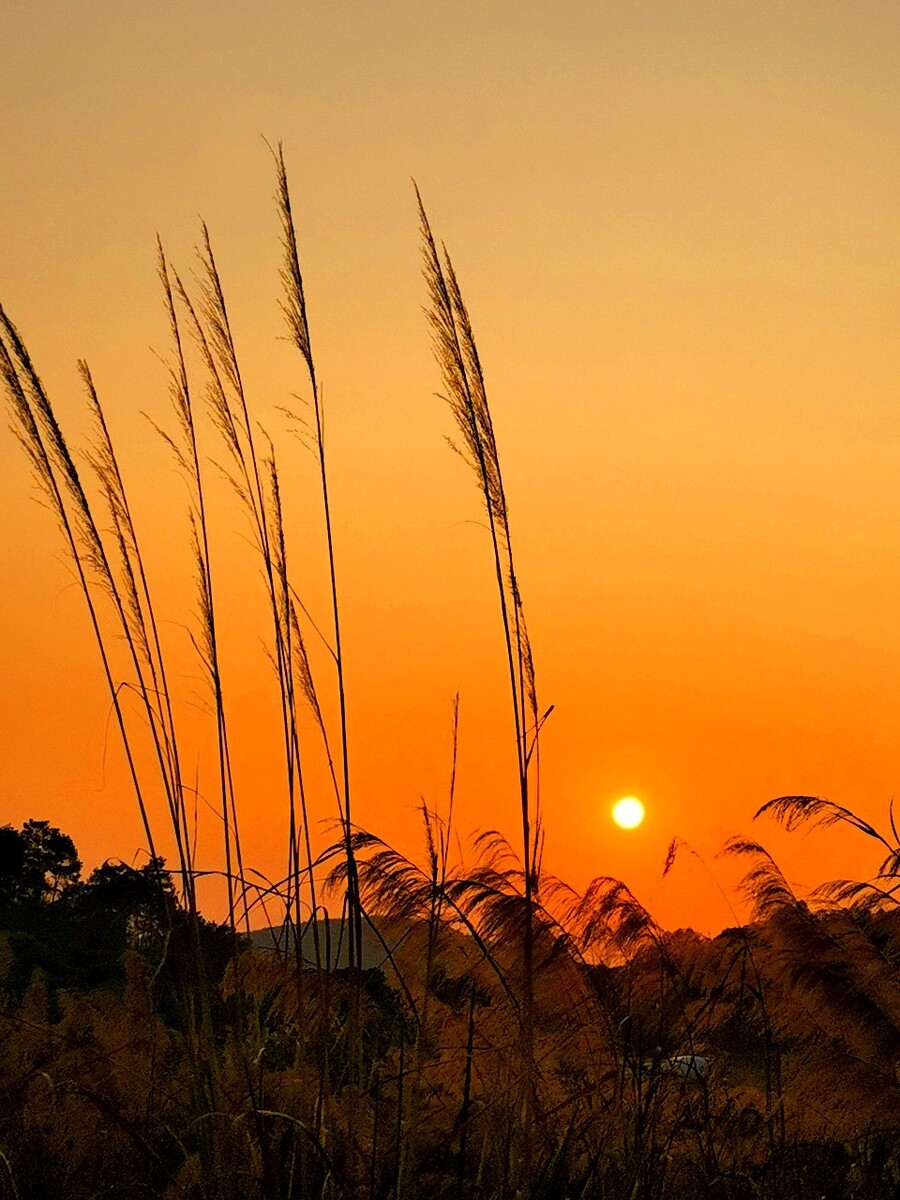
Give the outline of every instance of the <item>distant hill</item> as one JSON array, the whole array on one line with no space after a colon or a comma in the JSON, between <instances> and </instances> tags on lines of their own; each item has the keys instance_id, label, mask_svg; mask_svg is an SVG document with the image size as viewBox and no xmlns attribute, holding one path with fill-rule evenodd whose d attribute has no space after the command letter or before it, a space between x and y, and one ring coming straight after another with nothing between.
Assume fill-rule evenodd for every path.
<instances>
[{"instance_id":1,"label":"distant hill","mask_svg":"<svg viewBox=\"0 0 900 1200\"><path fill-rule=\"evenodd\" d=\"M389 955L407 939L413 931L414 926L383 918L373 918L372 922L378 931L377 935L365 921L362 930L362 965L364 969L383 968L389 965ZM327 961L333 970L349 967L347 922L334 918L322 918L317 923L320 955L323 966ZM251 931L250 937L253 947L284 953L295 951L295 926L282 924ZM312 966L316 964L315 937L311 923L304 926L301 931L300 946L303 959Z\"/></svg>"}]
</instances>

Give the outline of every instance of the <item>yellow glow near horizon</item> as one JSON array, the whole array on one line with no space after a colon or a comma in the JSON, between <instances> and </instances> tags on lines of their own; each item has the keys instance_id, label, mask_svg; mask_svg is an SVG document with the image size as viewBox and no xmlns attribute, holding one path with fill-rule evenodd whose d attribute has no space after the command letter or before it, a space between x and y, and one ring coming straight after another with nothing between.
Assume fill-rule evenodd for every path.
<instances>
[{"instance_id":1,"label":"yellow glow near horizon","mask_svg":"<svg viewBox=\"0 0 900 1200\"><path fill-rule=\"evenodd\" d=\"M614 805L612 811L613 820L621 829L632 830L638 827L643 823L645 816L645 806L638 798L629 796L618 800Z\"/></svg>"}]
</instances>

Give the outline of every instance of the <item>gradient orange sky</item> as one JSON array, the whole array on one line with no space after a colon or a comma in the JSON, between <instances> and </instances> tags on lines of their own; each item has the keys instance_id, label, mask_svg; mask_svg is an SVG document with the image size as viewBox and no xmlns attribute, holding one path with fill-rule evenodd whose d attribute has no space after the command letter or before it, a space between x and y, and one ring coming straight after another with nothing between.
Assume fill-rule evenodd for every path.
<instances>
[{"instance_id":1,"label":"gradient orange sky","mask_svg":"<svg viewBox=\"0 0 900 1200\"><path fill-rule=\"evenodd\" d=\"M0 291L76 441L83 430L75 358L90 361L134 494L181 688L190 773L212 790L211 732L186 631L193 619L185 489L141 412L168 423L165 374L150 349L169 349L153 256L157 229L176 263L189 269L199 213L210 225L256 409L288 471L288 521L301 594L324 619L326 595L315 469L277 409L307 386L277 312L279 253L272 164L260 135L283 140L296 204L314 345L327 407L337 557L346 631L353 786L358 820L415 853L419 797L439 805L447 792L452 695L462 693L458 828L518 830L513 744L490 552L474 480L443 442L451 428L425 326L412 175L453 255L481 349L500 447L542 705L556 704L542 743L548 868L581 887L596 873L622 876L666 924L714 929L733 920L710 874L687 857L662 881L664 849L675 834L694 846L729 890L736 868L713 857L729 834L756 832L798 884L869 872L876 861L865 845L837 832L804 840L750 820L757 806L780 793L820 793L881 821L900 782L900 86L900 8L892 2L571 2L137 3L9 4L5 10L0 98ZM51 515L39 505L24 457L5 427L0 435L0 822L45 816L72 834L87 863L135 853L142 840L85 615ZM226 676L249 861L267 873L281 869L284 819L263 596L243 517L223 490L214 553L227 583ZM612 826L609 805L627 793L643 798L649 817L638 833ZM215 841L201 818L201 848Z\"/></svg>"}]
</instances>

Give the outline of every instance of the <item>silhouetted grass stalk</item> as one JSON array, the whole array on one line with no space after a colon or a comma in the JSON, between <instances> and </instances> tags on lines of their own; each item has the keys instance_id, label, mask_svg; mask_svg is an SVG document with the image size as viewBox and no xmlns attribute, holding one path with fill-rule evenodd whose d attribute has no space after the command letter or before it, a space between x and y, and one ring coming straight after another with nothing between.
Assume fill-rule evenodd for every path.
<instances>
[{"instance_id":1,"label":"silhouetted grass stalk","mask_svg":"<svg viewBox=\"0 0 900 1200\"><path fill-rule=\"evenodd\" d=\"M228 474L238 495L247 508L262 560L273 626L273 655L280 701L288 799L288 874L284 901L287 926L296 928L299 909L299 875L295 858L297 821L296 800L301 763L294 714L294 687L291 666L290 629L285 622L276 561L272 545L270 502L264 487L266 468L258 453L223 288L206 225L202 225L202 247L198 252L201 270L199 313L193 306L183 285L178 279L179 294L189 318L191 330L205 362L209 378L207 394L211 416L231 456L236 474Z\"/></svg>"},{"instance_id":2,"label":"silhouetted grass stalk","mask_svg":"<svg viewBox=\"0 0 900 1200\"><path fill-rule=\"evenodd\" d=\"M406 1096L407 1111L403 1114L402 1123L405 1131L398 1168L396 1195L399 1200L406 1195L410 1182L411 1166L416 1163L418 1109L431 1033L430 1021L433 980L438 943L443 931L443 913L449 866L449 855L456 787L459 733L459 693L453 700L451 766L446 820L442 821L422 802L421 809L426 845L426 857L429 888L427 912L427 933L424 976L425 984L416 1032L414 1064L410 1084Z\"/></svg>"},{"instance_id":3,"label":"silhouetted grass stalk","mask_svg":"<svg viewBox=\"0 0 900 1200\"><path fill-rule=\"evenodd\" d=\"M82 360L78 365L95 425L95 438L88 455L88 461L100 486L112 525L112 542L117 554L121 581L116 587L116 606L131 654L140 692L146 709L161 776L164 781L176 843L183 869L183 886L191 904L195 906L190 838L173 711L152 601L147 585L142 557L121 472L97 391L87 364Z\"/></svg>"},{"instance_id":4,"label":"silhouetted grass stalk","mask_svg":"<svg viewBox=\"0 0 900 1200\"><path fill-rule=\"evenodd\" d=\"M431 306L426 310L432 329L435 354L444 376L445 397L462 437L462 453L475 470L488 518L507 661L514 720L522 835L525 913L523 935L523 1127L529 1127L533 1119L534 1081L532 1076L534 1053L534 903L539 884L539 845L540 813L532 810L531 773L532 754L540 733L533 660L513 558L507 505L498 452L482 369L466 307L447 250L439 255L422 201L416 188L421 226L425 277ZM524 1137L525 1175L529 1176L529 1136ZM533 734L533 744L529 746L529 733Z\"/></svg>"},{"instance_id":5,"label":"silhouetted grass stalk","mask_svg":"<svg viewBox=\"0 0 900 1200\"><path fill-rule=\"evenodd\" d=\"M133 556L138 554L129 509L97 394L86 365L78 364L87 388L89 405L99 432L99 443L88 457L99 481L113 524L113 541L122 578L117 579L110 556L67 443L49 399L14 326L0 308L0 324L15 358L4 345L3 371L22 443L61 523L88 606L110 684L121 729L125 732L124 715L117 699L121 685L114 684L102 624L89 589L92 574L110 598L135 675L133 689L143 707L171 819L179 860L179 871L187 904L196 910L185 803L173 727L167 721L171 713L148 636L148 619L138 590ZM138 786L139 803L150 850L152 845L149 815Z\"/></svg>"},{"instance_id":6,"label":"silhouetted grass stalk","mask_svg":"<svg viewBox=\"0 0 900 1200\"><path fill-rule=\"evenodd\" d=\"M158 273L163 290L171 337L175 352L175 364L169 366L171 399L181 427L183 447L163 433L181 465L192 489L195 509L191 517L200 607L200 640L195 645L208 674L214 698L219 785L229 922L236 928L235 882L238 884L244 927L249 930L249 911L222 683L212 569L209 547L209 533L206 498L197 440L192 393L185 358L183 342L167 262L162 245L158 241Z\"/></svg>"},{"instance_id":7,"label":"silhouetted grass stalk","mask_svg":"<svg viewBox=\"0 0 900 1200\"><path fill-rule=\"evenodd\" d=\"M77 472L25 348L16 330L0 305L0 366L14 419L14 431L31 464L37 481L48 497L52 511L61 527L87 608L117 723L150 857L157 858L149 815L120 699L120 687L116 682L82 555L86 546L92 559L103 564L96 550L97 532L92 520L85 511L86 502L79 484L75 487L75 515L71 517L64 497L73 490L65 481ZM35 412L42 412L50 443L56 449L52 460Z\"/></svg>"},{"instance_id":8,"label":"silhouetted grass stalk","mask_svg":"<svg viewBox=\"0 0 900 1200\"><path fill-rule=\"evenodd\" d=\"M292 342L304 360L310 383L314 421L314 444L319 470L325 527L334 639L334 655L338 693L342 791L340 795L346 865L348 928L348 958L353 969L359 971L362 966L362 911L357 868L354 855L345 677L335 555L326 460L324 413L311 344L305 295L283 151L280 144L274 152L278 179L277 203L282 225L283 265L281 275L284 288L283 310ZM358 1087L361 1077L361 1058L359 993L356 987L351 994L349 1040L352 1084Z\"/></svg>"}]
</instances>

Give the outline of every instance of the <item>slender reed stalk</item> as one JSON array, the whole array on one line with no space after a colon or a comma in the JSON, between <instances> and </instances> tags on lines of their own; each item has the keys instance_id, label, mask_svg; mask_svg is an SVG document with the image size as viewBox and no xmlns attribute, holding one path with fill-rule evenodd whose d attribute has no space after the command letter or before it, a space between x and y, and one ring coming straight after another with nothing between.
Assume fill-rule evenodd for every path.
<instances>
[{"instance_id":1,"label":"slender reed stalk","mask_svg":"<svg viewBox=\"0 0 900 1200\"><path fill-rule=\"evenodd\" d=\"M128 506L95 389L85 365L79 364L88 390L89 403L100 432L99 443L89 461L97 475L113 521L113 542L122 576L120 583L71 453L52 406L18 332L0 308L0 326L9 346L4 348L3 369L21 439L60 520L71 550L98 639L103 639L102 627L90 594L90 577L94 577L110 597L135 675L134 689L144 710L170 814L178 852L183 891L190 906L193 902L192 872L183 793L172 727L167 722L167 702L150 649L146 617L138 590L131 543L135 541ZM149 820L142 808L145 832L149 832Z\"/></svg>"},{"instance_id":2,"label":"slender reed stalk","mask_svg":"<svg viewBox=\"0 0 900 1200\"><path fill-rule=\"evenodd\" d=\"M357 866L354 855L345 675L335 552L327 471L324 411L312 350L305 295L286 169L281 144L273 150L277 173L277 204L282 226L283 264L281 275L284 289L283 309L292 343L300 353L306 366L311 390L314 421L314 448L318 460L326 539L334 640L334 653L339 706L341 783L340 806L346 862L348 929L348 955L352 968L358 972L362 967L362 910ZM359 995L358 987L351 991L350 1036L351 1084L358 1085L361 1077L361 1055Z\"/></svg>"},{"instance_id":3,"label":"slender reed stalk","mask_svg":"<svg viewBox=\"0 0 900 1200\"><path fill-rule=\"evenodd\" d=\"M258 453L222 284L206 224L201 226L203 244L199 254L201 273L199 306L195 306L177 272L173 272L175 292L187 316L188 327L207 370L207 400L211 418L226 447L232 464L227 476L247 510L262 563L272 621L274 645L273 660L278 684L288 803L288 870L284 895L285 923L299 937L297 921L300 882L295 859L297 820L296 806L298 790L303 788L299 741L295 718L295 687L292 666L291 624L285 617L284 587L280 581L272 541L272 498L265 492L266 466Z\"/></svg>"},{"instance_id":4,"label":"slender reed stalk","mask_svg":"<svg viewBox=\"0 0 900 1200\"><path fill-rule=\"evenodd\" d=\"M95 422L95 441L87 457L105 499L113 530L113 544L117 554L121 583L115 587L117 609L130 650L139 688L148 717L161 775L164 782L181 869L183 887L190 910L195 910L193 854L180 767L175 721L155 614L140 548L124 483L101 403L87 363L81 360L78 365L87 396L89 410Z\"/></svg>"},{"instance_id":5,"label":"slender reed stalk","mask_svg":"<svg viewBox=\"0 0 900 1200\"><path fill-rule=\"evenodd\" d=\"M397 1197L405 1196L416 1161L416 1121L424 1074L425 1060L431 1038L430 1013L435 962L443 926L443 914L448 873L457 772L459 733L459 693L454 696L452 711L452 745L448 803L446 821L440 821L423 801L421 808L426 844L426 857L429 888L427 915L427 934L424 978L425 984L416 1035L414 1063L411 1082L407 1094L407 1111L404 1115L405 1136L398 1172Z\"/></svg>"},{"instance_id":6,"label":"slender reed stalk","mask_svg":"<svg viewBox=\"0 0 900 1200\"><path fill-rule=\"evenodd\" d=\"M432 330L434 351L444 379L445 397L462 437L462 453L475 471L488 519L506 653L514 722L523 854L525 916L523 930L523 1097L522 1126L529 1129L533 1118L534 1082L534 906L539 884L539 843L540 813L534 808L531 783L532 754L540 732L533 659L514 562L505 490L484 377L469 317L446 247L440 255L417 187L424 268L429 297L427 314ZM529 1174L530 1139L527 1134L522 1143L526 1180Z\"/></svg>"},{"instance_id":7,"label":"slender reed stalk","mask_svg":"<svg viewBox=\"0 0 900 1200\"><path fill-rule=\"evenodd\" d=\"M297 690L318 719L319 726L324 732L324 725L302 634L290 590L280 484L274 449L270 446L269 456L265 463L269 474L270 541L273 551L274 574L278 587L278 615L285 647L291 653L290 680L291 725L296 738L298 725ZM300 808L299 824L293 806L290 813L288 876L297 881L293 891L296 950L299 962L301 955L301 901L299 881L304 873L302 858L305 849L310 897L310 906L316 965L321 969L321 952L317 918L318 902L313 867L313 855L309 829L310 825L305 784L298 757L297 792Z\"/></svg>"},{"instance_id":8,"label":"slender reed stalk","mask_svg":"<svg viewBox=\"0 0 900 1200\"><path fill-rule=\"evenodd\" d=\"M169 367L171 399L182 431L182 446L163 434L185 472L192 490L193 506L191 517L201 618L199 654L208 673L214 699L219 784L229 923L236 928L235 881L239 888L244 927L249 931L249 911L222 683L216 613L209 545L209 528L205 488L198 449L192 390L189 381L182 336L167 262L162 245L158 239L158 274L163 290L175 360Z\"/></svg>"},{"instance_id":9,"label":"slender reed stalk","mask_svg":"<svg viewBox=\"0 0 900 1200\"><path fill-rule=\"evenodd\" d=\"M51 509L60 524L76 573L80 589L84 597L121 738L151 861L157 856L148 810L122 708L120 688L115 681L107 648L82 555L86 545L92 560L96 557L96 529L92 521L85 521L83 509L77 504L74 517L70 515L65 499L65 486L51 457L37 421L29 392L39 401L43 391L18 333L0 305L0 366L14 420L14 430L31 464L38 482L49 498ZM51 428L52 441L56 443L64 474L75 470L60 433L54 435ZM8 339L19 365L12 358L6 339Z\"/></svg>"}]
</instances>

